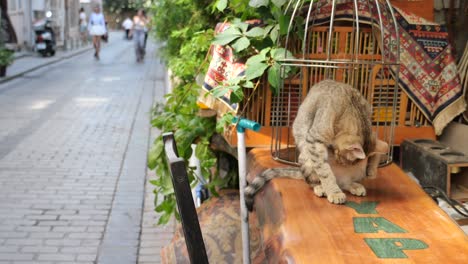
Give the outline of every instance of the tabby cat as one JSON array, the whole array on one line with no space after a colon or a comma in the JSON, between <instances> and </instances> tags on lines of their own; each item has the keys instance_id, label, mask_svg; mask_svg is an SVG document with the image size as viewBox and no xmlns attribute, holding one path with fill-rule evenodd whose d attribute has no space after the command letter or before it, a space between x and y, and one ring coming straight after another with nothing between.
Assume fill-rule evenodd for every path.
<instances>
[{"instance_id":1,"label":"tabby cat","mask_svg":"<svg viewBox=\"0 0 468 264\"><path fill-rule=\"evenodd\" d=\"M360 196L366 195L366 189L357 182L366 177L375 177L381 154L374 151L385 152L388 146L381 140L378 145L376 137L372 132L371 121L371 112L370 105L358 90L346 84L330 80L324 80L311 87L310 91L300 106L295 120L293 124L293 134L299 153L298 161L301 169L295 168L270 169L257 176L245 191L246 201L251 210L254 194L269 180L275 177L284 177L304 179L314 188L314 193L320 197L325 196L331 203L340 204L346 202L346 196L341 189L346 190L355 195Z\"/></svg>"}]
</instances>

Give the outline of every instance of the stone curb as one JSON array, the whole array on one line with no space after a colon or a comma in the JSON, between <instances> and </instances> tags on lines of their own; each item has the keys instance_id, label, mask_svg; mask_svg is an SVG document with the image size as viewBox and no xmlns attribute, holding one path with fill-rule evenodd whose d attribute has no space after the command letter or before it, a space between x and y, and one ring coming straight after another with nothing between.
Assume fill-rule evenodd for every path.
<instances>
[{"instance_id":1,"label":"stone curb","mask_svg":"<svg viewBox=\"0 0 468 264\"><path fill-rule=\"evenodd\" d=\"M66 59L68 59L81 54L90 50L93 48L91 44L90 47L87 47L75 52L70 52L70 54L65 54L55 59L36 66L10 76L7 76L0 78L0 84L7 82L31 72L39 69L43 67L48 66ZM20 59L22 58L18 58L16 59Z\"/></svg>"}]
</instances>

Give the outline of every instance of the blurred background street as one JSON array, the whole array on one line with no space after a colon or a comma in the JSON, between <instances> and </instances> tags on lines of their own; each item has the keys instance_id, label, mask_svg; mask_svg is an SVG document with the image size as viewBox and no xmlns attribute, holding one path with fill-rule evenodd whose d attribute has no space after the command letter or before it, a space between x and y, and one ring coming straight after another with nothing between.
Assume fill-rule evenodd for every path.
<instances>
[{"instance_id":1,"label":"blurred background street","mask_svg":"<svg viewBox=\"0 0 468 264\"><path fill-rule=\"evenodd\" d=\"M146 60L142 63L136 63L133 42L123 40L121 32L111 34L109 43L103 46L100 61L96 61L90 48L85 47L79 50L56 55L52 61L36 56L26 56L19 59L10 67L23 74L0 85L0 263L136 263L140 254L139 263L159 263L159 247L165 243L172 233L172 226L155 227L156 218L153 214L152 188L148 185L147 210L143 217L147 173L146 158L150 135L150 113L153 102L161 100L166 91L166 70L159 60L154 43L148 43Z\"/></svg>"}]
</instances>

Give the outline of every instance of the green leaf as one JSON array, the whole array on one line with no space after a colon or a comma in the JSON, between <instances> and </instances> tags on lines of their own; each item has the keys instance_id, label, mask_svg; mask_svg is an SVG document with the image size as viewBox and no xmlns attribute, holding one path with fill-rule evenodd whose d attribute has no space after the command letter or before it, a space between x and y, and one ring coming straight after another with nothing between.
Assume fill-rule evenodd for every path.
<instances>
[{"instance_id":1,"label":"green leaf","mask_svg":"<svg viewBox=\"0 0 468 264\"><path fill-rule=\"evenodd\" d=\"M235 43L231 45L233 49L237 52L244 50L250 46L250 42L248 38L246 37L240 37Z\"/></svg>"},{"instance_id":2,"label":"green leaf","mask_svg":"<svg viewBox=\"0 0 468 264\"><path fill-rule=\"evenodd\" d=\"M149 180L149 182L153 185L158 186L159 185L159 181L153 180ZM156 196L157 198L157 195Z\"/></svg>"},{"instance_id":3,"label":"green leaf","mask_svg":"<svg viewBox=\"0 0 468 264\"><path fill-rule=\"evenodd\" d=\"M174 191L171 178L170 175L165 175L162 180L163 180L161 188L162 192L162 194L166 196L166 195L170 195L174 193Z\"/></svg>"},{"instance_id":4,"label":"green leaf","mask_svg":"<svg viewBox=\"0 0 468 264\"><path fill-rule=\"evenodd\" d=\"M262 54L266 59L266 54L271 51L271 48L269 47L262 49L259 54Z\"/></svg>"},{"instance_id":5,"label":"green leaf","mask_svg":"<svg viewBox=\"0 0 468 264\"><path fill-rule=\"evenodd\" d=\"M171 215L170 213L165 213L160 216L157 224L159 225L163 225L168 223L170 219Z\"/></svg>"},{"instance_id":6,"label":"green leaf","mask_svg":"<svg viewBox=\"0 0 468 264\"><path fill-rule=\"evenodd\" d=\"M278 23L277 25L275 25L272 29L270 33L270 37L273 42L276 43L278 39L279 31L279 29L280 27Z\"/></svg>"},{"instance_id":7,"label":"green leaf","mask_svg":"<svg viewBox=\"0 0 468 264\"><path fill-rule=\"evenodd\" d=\"M248 37L259 37L264 35L264 29L259 27L255 27L251 29L252 30L247 31L245 35Z\"/></svg>"},{"instance_id":8,"label":"green leaf","mask_svg":"<svg viewBox=\"0 0 468 264\"><path fill-rule=\"evenodd\" d=\"M280 8L282 6L286 3L286 0L272 0L272 3L276 6Z\"/></svg>"},{"instance_id":9,"label":"green leaf","mask_svg":"<svg viewBox=\"0 0 468 264\"><path fill-rule=\"evenodd\" d=\"M245 75L247 80L251 80L259 77L263 75L268 66L266 63L258 62L257 63L247 64L246 65Z\"/></svg>"},{"instance_id":10,"label":"green leaf","mask_svg":"<svg viewBox=\"0 0 468 264\"><path fill-rule=\"evenodd\" d=\"M217 161L217 159L213 154L213 158L206 159L202 161L202 163L203 167L208 168L212 168L216 165ZM211 176L211 169L208 169L208 177Z\"/></svg>"},{"instance_id":11,"label":"green leaf","mask_svg":"<svg viewBox=\"0 0 468 264\"><path fill-rule=\"evenodd\" d=\"M269 0L250 0L249 2L249 6L256 8L263 6L267 6L269 2Z\"/></svg>"},{"instance_id":12,"label":"green leaf","mask_svg":"<svg viewBox=\"0 0 468 264\"><path fill-rule=\"evenodd\" d=\"M260 63L266 61L266 52L260 52L260 53L249 58L246 63L246 66L253 64Z\"/></svg>"},{"instance_id":13,"label":"green leaf","mask_svg":"<svg viewBox=\"0 0 468 264\"><path fill-rule=\"evenodd\" d=\"M219 86L212 90L213 94L213 96L218 98L224 96L229 92L233 90L237 89L241 86L235 85L231 86Z\"/></svg>"},{"instance_id":14,"label":"green leaf","mask_svg":"<svg viewBox=\"0 0 468 264\"><path fill-rule=\"evenodd\" d=\"M216 87L209 92L215 97L218 98L226 94L229 90L227 86L218 86Z\"/></svg>"},{"instance_id":15,"label":"green leaf","mask_svg":"<svg viewBox=\"0 0 468 264\"><path fill-rule=\"evenodd\" d=\"M228 125L232 124L233 117L232 113L225 113L216 123L216 130L217 132L222 134L224 130L224 127Z\"/></svg>"},{"instance_id":16,"label":"green leaf","mask_svg":"<svg viewBox=\"0 0 468 264\"><path fill-rule=\"evenodd\" d=\"M238 77L234 77L227 80L227 83L232 86L237 85L241 82L239 81L241 81L245 78L242 76L236 76Z\"/></svg>"},{"instance_id":17,"label":"green leaf","mask_svg":"<svg viewBox=\"0 0 468 264\"><path fill-rule=\"evenodd\" d=\"M248 26L249 28L249 24L244 22L238 22L240 23L236 23L235 26L237 26L243 33L247 32Z\"/></svg>"},{"instance_id":18,"label":"green leaf","mask_svg":"<svg viewBox=\"0 0 468 264\"><path fill-rule=\"evenodd\" d=\"M287 49L282 48L278 48L276 49L272 49L271 53L274 60L276 61L281 60L287 58L293 58L293 56L291 52L286 50Z\"/></svg>"},{"instance_id":19,"label":"green leaf","mask_svg":"<svg viewBox=\"0 0 468 264\"><path fill-rule=\"evenodd\" d=\"M268 25L264 28L264 33L263 38L265 38L270 32L274 26L275 25L270 25L272 24Z\"/></svg>"},{"instance_id":20,"label":"green leaf","mask_svg":"<svg viewBox=\"0 0 468 264\"><path fill-rule=\"evenodd\" d=\"M216 186L209 186L210 193L215 197L218 197L219 195L219 194L216 189Z\"/></svg>"},{"instance_id":21,"label":"green leaf","mask_svg":"<svg viewBox=\"0 0 468 264\"><path fill-rule=\"evenodd\" d=\"M215 37L215 39L212 43L212 44L219 45L223 46L228 44L235 40L236 39L240 37L240 35L227 35L223 36L219 35L220 36Z\"/></svg>"},{"instance_id":22,"label":"green leaf","mask_svg":"<svg viewBox=\"0 0 468 264\"><path fill-rule=\"evenodd\" d=\"M209 152L209 149L207 144L203 144L199 143L196 147L195 152L196 157L201 160L207 157Z\"/></svg>"},{"instance_id":23,"label":"green leaf","mask_svg":"<svg viewBox=\"0 0 468 264\"><path fill-rule=\"evenodd\" d=\"M215 38L213 42L212 41L213 44L222 45L226 45L230 43L236 39L242 36L242 35L238 28L234 27L230 27L226 29L226 30L219 34L215 36Z\"/></svg>"},{"instance_id":24,"label":"green leaf","mask_svg":"<svg viewBox=\"0 0 468 264\"><path fill-rule=\"evenodd\" d=\"M155 143L151 148L148 154L148 168L153 169L156 167L158 159L162 153L164 149L164 145L161 138L160 140L155 141Z\"/></svg>"},{"instance_id":25,"label":"green leaf","mask_svg":"<svg viewBox=\"0 0 468 264\"><path fill-rule=\"evenodd\" d=\"M244 85L243 86L243 87L248 88L254 88L254 83L250 81L246 81Z\"/></svg>"},{"instance_id":26,"label":"green leaf","mask_svg":"<svg viewBox=\"0 0 468 264\"><path fill-rule=\"evenodd\" d=\"M190 158L192 152L191 145L197 136L191 127L187 127L187 128L183 130L181 129L177 130L174 135L177 143L177 147L179 156L185 159L189 159L189 156Z\"/></svg>"},{"instance_id":27,"label":"green leaf","mask_svg":"<svg viewBox=\"0 0 468 264\"><path fill-rule=\"evenodd\" d=\"M154 154L153 156L153 151L150 151L148 155L147 167L152 170L155 169L155 168L157 164L157 159Z\"/></svg>"},{"instance_id":28,"label":"green leaf","mask_svg":"<svg viewBox=\"0 0 468 264\"><path fill-rule=\"evenodd\" d=\"M280 30L279 31L281 35L284 35L289 32L288 31L291 18L290 16L282 15L279 19L279 26Z\"/></svg>"},{"instance_id":29,"label":"green leaf","mask_svg":"<svg viewBox=\"0 0 468 264\"><path fill-rule=\"evenodd\" d=\"M167 199L164 199L161 204L158 205L155 209L156 212L164 212L169 213L173 211L175 203L175 200L169 198L175 198L173 197L167 197Z\"/></svg>"},{"instance_id":30,"label":"green leaf","mask_svg":"<svg viewBox=\"0 0 468 264\"><path fill-rule=\"evenodd\" d=\"M244 96L242 89L240 89L233 91L230 95L230 102L235 103L241 102L243 100Z\"/></svg>"},{"instance_id":31,"label":"green leaf","mask_svg":"<svg viewBox=\"0 0 468 264\"><path fill-rule=\"evenodd\" d=\"M276 62L273 66L268 69L268 81L273 89L272 90L276 96L277 93L278 94L279 87L281 82L280 72L281 68L279 64L277 63Z\"/></svg>"},{"instance_id":32,"label":"green leaf","mask_svg":"<svg viewBox=\"0 0 468 264\"><path fill-rule=\"evenodd\" d=\"M222 12L227 6L227 0L218 0L216 4L216 8L220 11Z\"/></svg>"}]
</instances>

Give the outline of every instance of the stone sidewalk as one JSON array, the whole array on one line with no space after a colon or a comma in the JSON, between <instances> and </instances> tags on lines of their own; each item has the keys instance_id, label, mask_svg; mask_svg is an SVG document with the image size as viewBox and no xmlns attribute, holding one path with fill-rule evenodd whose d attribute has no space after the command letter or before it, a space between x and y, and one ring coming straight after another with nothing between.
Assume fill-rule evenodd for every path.
<instances>
[{"instance_id":1,"label":"stone sidewalk","mask_svg":"<svg viewBox=\"0 0 468 264\"><path fill-rule=\"evenodd\" d=\"M12 65L8 66L5 77L0 77L0 83L2 83L14 79L30 72L52 64L75 56L83 53L92 49L92 45L88 45L72 50L62 51L64 50L58 50L54 56L44 57L36 53L30 52L16 58Z\"/></svg>"},{"instance_id":2,"label":"stone sidewalk","mask_svg":"<svg viewBox=\"0 0 468 264\"><path fill-rule=\"evenodd\" d=\"M18 75L14 81L2 83L0 89L0 264L95 263L160 263L159 253L161 246L166 244L172 235L173 225L158 227L154 211L152 186L146 181L155 174L147 173L146 158L150 140L149 110L154 100L162 100L166 91L165 68L158 60L154 45L149 45L148 56L144 64L135 64L132 42L112 41L104 50L100 61L94 61L90 51L69 59L65 57L60 61L41 68Z\"/></svg>"},{"instance_id":3,"label":"stone sidewalk","mask_svg":"<svg viewBox=\"0 0 468 264\"><path fill-rule=\"evenodd\" d=\"M153 187L148 181L156 177L155 173L152 171L148 171L145 192L144 212L143 213L141 236L138 258L138 264L161 264L160 253L162 247L168 245L173 236L175 229L175 221L173 218L167 225L161 226L155 225L158 221L158 215L154 210L154 201L155 195L153 192Z\"/></svg>"}]
</instances>

